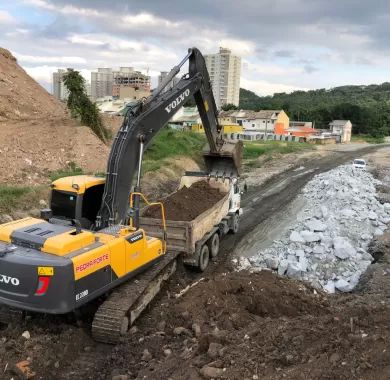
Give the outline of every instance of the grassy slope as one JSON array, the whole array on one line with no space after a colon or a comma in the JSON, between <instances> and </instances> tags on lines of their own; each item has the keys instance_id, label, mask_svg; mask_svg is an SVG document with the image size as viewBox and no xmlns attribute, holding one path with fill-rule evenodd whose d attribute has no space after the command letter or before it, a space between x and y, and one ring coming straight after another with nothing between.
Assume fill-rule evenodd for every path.
<instances>
[{"instance_id":1,"label":"grassy slope","mask_svg":"<svg viewBox=\"0 0 390 380\"><path fill-rule=\"evenodd\" d=\"M184 131L177 131L168 129L164 129L157 135L150 145L145 153L143 164L143 172L155 171L161 168L166 163L166 159L180 156L184 156L192 158L198 162L201 160L202 149L206 141L205 135L197 133Z\"/></svg>"},{"instance_id":2,"label":"grassy slope","mask_svg":"<svg viewBox=\"0 0 390 380\"><path fill-rule=\"evenodd\" d=\"M163 129L155 138L144 155L143 170L144 173L158 170L165 165L169 165L166 159L183 156L189 157L200 163L202 162L202 149L206 142L206 138L204 134L190 132L176 131L168 129ZM17 209L25 208L30 204L33 208L37 200L46 198L48 190L46 186L31 187L0 185L0 213L7 213ZM244 142L244 158L248 167L257 167L262 165L258 158L265 155L265 161L272 158L274 154L283 154L302 151L302 150L313 149L313 145L302 143L269 141L267 142ZM82 170L73 163L70 163L68 167L63 170L50 173L49 177L51 181L67 176L83 174Z\"/></svg>"},{"instance_id":3,"label":"grassy slope","mask_svg":"<svg viewBox=\"0 0 390 380\"><path fill-rule=\"evenodd\" d=\"M292 142L270 141L265 142L263 141L257 141L253 142L244 142L244 151L243 156L246 166L251 167L259 167L263 164L258 160L259 156L263 158L263 162L270 160L274 156L280 154L285 154L299 152L307 150L312 150L316 148L312 144L304 143Z\"/></svg>"},{"instance_id":4,"label":"grassy slope","mask_svg":"<svg viewBox=\"0 0 390 380\"><path fill-rule=\"evenodd\" d=\"M30 187L20 186L4 185L0 185L0 214L6 214L11 213L16 210L31 209L35 207L39 207L39 199L46 199L48 195L48 188L45 186L38 186Z\"/></svg>"}]
</instances>

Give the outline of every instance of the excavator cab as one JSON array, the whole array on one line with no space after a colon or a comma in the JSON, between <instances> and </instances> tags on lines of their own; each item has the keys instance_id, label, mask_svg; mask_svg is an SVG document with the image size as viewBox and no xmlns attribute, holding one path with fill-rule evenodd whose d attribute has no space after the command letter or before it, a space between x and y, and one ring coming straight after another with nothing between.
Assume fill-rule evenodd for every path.
<instances>
[{"instance_id":1,"label":"excavator cab","mask_svg":"<svg viewBox=\"0 0 390 380\"><path fill-rule=\"evenodd\" d=\"M60 224L71 224L77 221L81 228L90 229L96 220L96 216L99 210L103 195L105 182L105 178L101 177L82 175L66 177L54 181L51 185L51 190L50 210L43 210L41 214L42 219L48 220L51 219Z\"/></svg>"}]
</instances>

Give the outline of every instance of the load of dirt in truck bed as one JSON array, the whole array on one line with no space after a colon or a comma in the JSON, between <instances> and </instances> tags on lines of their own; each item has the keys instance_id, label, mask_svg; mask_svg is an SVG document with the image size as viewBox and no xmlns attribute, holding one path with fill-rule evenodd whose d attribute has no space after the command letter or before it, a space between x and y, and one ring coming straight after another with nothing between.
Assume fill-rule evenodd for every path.
<instances>
[{"instance_id":1,"label":"load of dirt in truck bed","mask_svg":"<svg viewBox=\"0 0 390 380\"><path fill-rule=\"evenodd\" d=\"M217 202L223 198L225 194L221 193L219 190L212 187L205 181L200 181L195 183L190 187L184 187L167 197L161 200L164 205L166 220L183 221L190 221L194 219L202 213L214 206ZM157 218L161 218L161 210L157 207L152 207L147 209L143 215L144 217Z\"/></svg>"}]
</instances>

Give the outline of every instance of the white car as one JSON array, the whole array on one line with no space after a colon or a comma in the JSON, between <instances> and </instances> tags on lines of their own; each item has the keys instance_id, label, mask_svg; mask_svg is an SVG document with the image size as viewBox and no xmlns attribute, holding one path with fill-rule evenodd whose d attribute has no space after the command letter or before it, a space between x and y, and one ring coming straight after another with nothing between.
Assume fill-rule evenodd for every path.
<instances>
[{"instance_id":1,"label":"white car","mask_svg":"<svg viewBox=\"0 0 390 380\"><path fill-rule=\"evenodd\" d=\"M355 159L353 162L353 167L359 169L364 169L365 171L366 167L366 163L364 159Z\"/></svg>"}]
</instances>

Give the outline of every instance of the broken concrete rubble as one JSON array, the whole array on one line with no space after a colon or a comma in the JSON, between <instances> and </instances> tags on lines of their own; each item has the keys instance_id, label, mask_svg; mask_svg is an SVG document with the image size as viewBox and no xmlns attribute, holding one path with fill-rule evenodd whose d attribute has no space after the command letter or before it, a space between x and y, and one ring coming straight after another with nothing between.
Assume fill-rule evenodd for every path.
<instances>
[{"instance_id":1,"label":"broken concrete rubble","mask_svg":"<svg viewBox=\"0 0 390 380\"><path fill-rule=\"evenodd\" d=\"M332 294L336 291L349 292L356 286L361 276L373 260L372 256L368 253L369 244L373 236L382 234L390 221L390 203L381 204L376 198L376 191L375 186L381 184L368 171L357 172L352 170L351 166L345 165L314 177L304 188L301 196L305 201L305 206L298 214L294 223L268 248L251 257L246 262L241 257L238 261L241 265L245 262L246 268L255 271L264 268L275 270L280 275L286 275L291 278L304 280Z\"/></svg>"}]
</instances>

